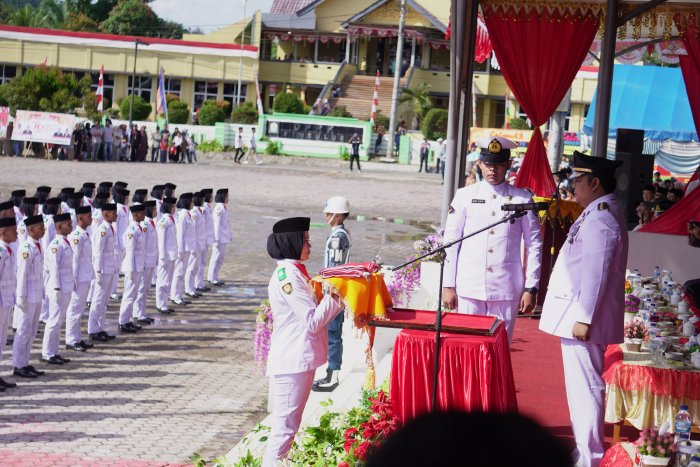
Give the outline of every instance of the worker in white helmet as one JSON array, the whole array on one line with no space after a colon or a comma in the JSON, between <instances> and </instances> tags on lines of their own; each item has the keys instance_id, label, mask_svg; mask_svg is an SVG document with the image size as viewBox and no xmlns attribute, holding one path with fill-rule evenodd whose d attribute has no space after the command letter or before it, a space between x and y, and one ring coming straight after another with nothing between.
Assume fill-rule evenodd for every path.
<instances>
[{"instance_id":1,"label":"worker in white helmet","mask_svg":"<svg viewBox=\"0 0 700 467\"><path fill-rule=\"evenodd\" d=\"M339 196L332 196L327 202L323 211L327 223L331 228L331 233L326 242L324 261L324 267L332 267L348 263L351 244L351 237L343 223L349 215L350 205L346 198ZM328 326L328 364L326 376L314 382L312 388L316 392L331 392L339 385L338 376L341 367L343 350L342 333L344 318L344 313L340 312Z\"/></svg>"}]
</instances>

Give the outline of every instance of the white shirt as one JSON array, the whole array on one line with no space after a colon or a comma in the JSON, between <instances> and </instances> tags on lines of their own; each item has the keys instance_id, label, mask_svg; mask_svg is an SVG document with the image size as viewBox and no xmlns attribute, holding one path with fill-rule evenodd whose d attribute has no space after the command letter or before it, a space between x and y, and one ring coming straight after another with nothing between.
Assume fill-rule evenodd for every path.
<instances>
[{"instance_id":1,"label":"white shirt","mask_svg":"<svg viewBox=\"0 0 700 467\"><path fill-rule=\"evenodd\" d=\"M12 308L15 304L16 282L16 270L15 257L18 253L10 245L0 240L0 310L5 309Z\"/></svg>"},{"instance_id":2,"label":"white shirt","mask_svg":"<svg viewBox=\"0 0 700 467\"><path fill-rule=\"evenodd\" d=\"M145 268L152 268L157 265L158 257L158 240L156 230L156 225L154 220L146 217L145 220L141 222L141 227L144 233L145 263Z\"/></svg>"},{"instance_id":3,"label":"white shirt","mask_svg":"<svg viewBox=\"0 0 700 467\"><path fill-rule=\"evenodd\" d=\"M74 231L69 234L68 239L73 252L73 273L76 283L90 282L94 277L94 270L92 264L92 245L89 233L78 225Z\"/></svg>"},{"instance_id":4,"label":"white shirt","mask_svg":"<svg viewBox=\"0 0 700 467\"><path fill-rule=\"evenodd\" d=\"M143 272L145 265L145 240L144 233L140 224L133 220L128 226L123 236L124 254L124 258L121 266L124 273Z\"/></svg>"},{"instance_id":5,"label":"white shirt","mask_svg":"<svg viewBox=\"0 0 700 467\"><path fill-rule=\"evenodd\" d=\"M49 244L45 253L46 277L46 287L49 291L54 290L58 290L63 294L73 292L75 282L73 275L73 253L68 240L65 236L57 235Z\"/></svg>"},{"instance_id":6,"label":"white shirt","mask_svg":"<svg viewBox=\"0 0 700 467\"><path fill-rule=\"evenodd\" d=\"M221 203L216 203L213 212L213 221L214 241L223 244L231 243L232 237L228 219L227 205Z\"/></svg>"},{"instance_id":7,"label":"white shirt","mask_svg":"<svg viewBox=\"0 0 700 467\"><path fill-rule=\"evenodd\" d=\"M157 227L157 240L159 259L160 262L171 261L176 261L178 254L178 247L176 231L176 223L173 215L164 213L158 222Z\"/></svg>"},{"instance_id":8,"label":"white shirt","mask_svg":"<svg viewBox=\"0 0 700 467\"><path fill-rule=\"evenodd\" d=\"M28 237L22 244L17 254L17 280L16 297L17 301L23 300L32 303L39 303L44 299L43 264L43 255L40 242Z\"/></svg>"},{"instance_id":9,"label":"white shirt","mask_svg":"<svg viewBox=\"0 0 700 467\"><path fill-rule=\"evenodd\" d=\"M117 272L116 251L116 232L113 225L103 220L92 236L92 254L94 273L113 274Z\"/></svg>"}]
</instances>

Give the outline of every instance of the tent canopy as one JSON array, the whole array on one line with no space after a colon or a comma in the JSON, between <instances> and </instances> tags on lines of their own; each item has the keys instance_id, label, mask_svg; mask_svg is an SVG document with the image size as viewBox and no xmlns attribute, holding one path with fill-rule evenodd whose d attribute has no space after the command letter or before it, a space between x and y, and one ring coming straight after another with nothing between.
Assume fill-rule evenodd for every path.
<instances>
[{"instance_id":1,"label":"tent canopy","mask_svg":"<svg viewBox=\"0 0 700 467\"><path fill-rule=\"evenodd\" d=\"M684 81L680 68L667 68L652 66L615 65L614 70L610 116L610 130L609 137L615 138L616 128L640 129L645 131L645 137L654 140L671 140L679 142L698 141ZM596 95L593 99L585 121L583 130L585 134L591 135L594 123Z\"/></svg>"}]
</instances>

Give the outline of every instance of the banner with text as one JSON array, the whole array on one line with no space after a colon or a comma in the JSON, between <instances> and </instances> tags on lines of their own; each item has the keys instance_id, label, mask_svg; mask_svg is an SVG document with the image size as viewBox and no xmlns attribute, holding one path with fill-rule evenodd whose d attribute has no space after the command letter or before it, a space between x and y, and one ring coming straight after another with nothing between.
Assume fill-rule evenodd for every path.
<instances>
[{"instance_id":1,"label":"banner with text","mask_svg":"<svg viewBox=\"0 0 700 467\"><path fill-rule=\"evenodd\" d=\"M62 145L70 145L72 130L75 124L75 115L67 114L17 110L14 123L13 140L47 143Z\"/></svg>"},{"instance_id":2,"label":"banner with text","mask_svg":"<svg viewBox=\"0 0 700 467\"><path fill-rule=\"evenodd\" d=\"M506 129L498 128L482 128L472 127L470 130L470 142L476 142L484 137L491 137L489 138L502 137L508 139L520 145L520 143L525 143L529 142L533 132L532 130Z\"/></svg>"}]
</instances>

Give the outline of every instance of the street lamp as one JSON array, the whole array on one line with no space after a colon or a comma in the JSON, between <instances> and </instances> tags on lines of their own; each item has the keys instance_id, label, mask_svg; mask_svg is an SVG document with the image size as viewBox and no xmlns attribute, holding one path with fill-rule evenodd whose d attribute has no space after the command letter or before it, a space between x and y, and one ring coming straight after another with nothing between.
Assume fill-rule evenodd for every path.
<instances>
[{"instance_id":1,"label":"street lamp","mask_svg":"<svg viewBox=\"0 0 700 467\"><path fill-rule=\"evenodd\" d=\"M138 45L148 46L149 44L145 42L141 41L137 39L135 42L134 63L132 75L132 80L130 104L129 115L129 123L128 130L130 135L132 123L133 110L134 100L134 96L136 85L135 81L136 75L136 66L138 50Z\"/></svg>"},{"instance_id":2,"label":"street lamp","mask_svg":"<svg viewBox=\"0 0 700 467\"><path fill-rule=\"evenodd\" d=\"M242 49L245 45L245 34L247 25L246 20L246 14L247 0L243 0L243 21L244 26L242 32L241 48L239 51L239 73L237 89L236 106L240 106L240 99L241 91L242 77L243 61L242 63L243 55L243 49Z\"/></svg>"}]
</instances>

